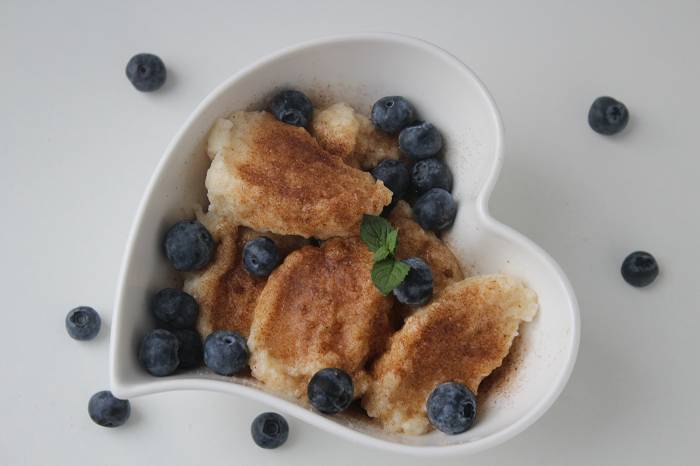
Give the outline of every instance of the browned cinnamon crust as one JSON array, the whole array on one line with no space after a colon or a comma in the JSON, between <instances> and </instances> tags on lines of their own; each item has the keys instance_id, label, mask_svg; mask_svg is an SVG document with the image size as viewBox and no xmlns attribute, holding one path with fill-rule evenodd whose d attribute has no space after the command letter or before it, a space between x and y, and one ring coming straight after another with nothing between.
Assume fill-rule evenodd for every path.
<instances>
[{"instance_id":1,"label":"browned cinnamon crust","mask_svg":"<svg viewBox=\"0 0 700 466\"><path fill-rule=\"evenodd\" d=\"M430 304L420 309L405 321L403 328L392 336L389 349L375 363L372 370L373 380L363 400L363 405L371 417L376 417L388 431L421 434L431 429L425 413L425 403L431 391L440 383L450 381L462 382L476 394L481 381L500 365L508 353L521 321L531 321L537 311L536 295L519 280L501 275L471 277L450 285Z\"/></svg>"},{"instance_id":2,"label":"browned cinnamon crust","mask_svg":"<svg viewBox=\"0 0 700 466\"><path fill-rule=\"evenodd\" d=\"M197 328L201 336L205 337L213 331L222 330L237 331L245 337L249 334L257 299L264 287L267 279L254 277L245 270L242 260L242 249L248 241L263 234L244 227L227 227L216 229L220 241L217 247L214 259L204 270L188 274L185 280L184 289L196 299L200 307ZM277 245L283 256L304 245L306 241L299 237L267 234Z\"/></svg>"},{"instance_id":3,"label":"browned cinnamon crust","mask_svg":"<svg viewBox=\"0 0 700 466\"><path fill-rule=\"evenodd\" d=\"M211 133L209 154L215 153L206 181L211 211L231 223L244 225L259 231L324 239L357 235L363 214L377 214L391 201L391 192L380 182L376 182L371 175L346 165L341 158L326 151L304 129L282 123L266 112L237 112L228 119L217 123Z\"/></svg>"},{"instance_id":4,"label":"browned cinnamon crust","mask_svg":"<svg viewBox=\"0 0 700 466\"><path fill-rule=\"evenodd\" d=\"M304 395L308 381L314 373L323 368L334 367L344 369L353 379L356 396L362 395L369 379L363 368L369 359L383 350L390 333L388 312L392 305L392 299L381 295L370 280L372 254L358 237L342 239L337 238L324 242L321 247L307 246L287 256L283 264L274 271L258 300L249 342L251 353L250 363L253 375L271 388L300 397Z\"/></svg>"}]
</instances>

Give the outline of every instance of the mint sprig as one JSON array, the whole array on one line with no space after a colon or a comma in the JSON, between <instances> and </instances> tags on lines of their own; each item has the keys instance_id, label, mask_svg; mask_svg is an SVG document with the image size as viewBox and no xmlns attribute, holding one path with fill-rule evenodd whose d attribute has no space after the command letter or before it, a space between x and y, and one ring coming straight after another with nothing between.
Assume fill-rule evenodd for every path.
<instances>
[{"instance_id":1,"label":"mint sprig","mask_svg":"<svg viewBox=\"0 0 700 466\"><path fill-rule=\"evenodd\" d=\"M404 280L410 269L409 265L397 260L392 257L375 262L371 271L371 276L372 280L375 285L384 296L389 293Z\"/></svg>"},{"instance_id":2,"label":"mint sprig","mask_svg":"<svg viewBox=\"0 0 700 466\"><path fill-rule=\"evenodd\" d=\"M396 259L395 255L398 242L398 231L384 217L369 215L364 215L360 231L360 237L374 254L373 258L374 262L371 273L372 281L382 294L386 295L404 280L410 269L408 265Z\"/></svg>"}]
</instances>

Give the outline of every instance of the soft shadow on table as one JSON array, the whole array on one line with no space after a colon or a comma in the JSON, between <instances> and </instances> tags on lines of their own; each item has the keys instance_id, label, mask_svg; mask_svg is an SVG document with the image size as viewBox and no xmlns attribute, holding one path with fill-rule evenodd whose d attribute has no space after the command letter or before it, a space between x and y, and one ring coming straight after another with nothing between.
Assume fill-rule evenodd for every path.
<instances>
[{"instance_id":1,"label":"soft shadow on table","mask_svg":"<svg viewBox=\"0 0 700 466\"><path fill-rule=\"evenodd\" d=\"M167 76L166 81L162 88L157 91L158 94L164 94L171 93L172 89L176 88L179 78L178 73L171 68L167 68Z\"/></svg>"},{"instance_id":2,"label":"soft shadow on table","mask_svg":"<svg viewBox=\"0 0 700 466\"><path fill-rule=\"evenodd\" d=\"M135 429L139 426L144 423L144 418L140 408L141 403L147 402L147 398L138 398L136 402L131 401L131 412L128 421L128 425L130 429Z\"/></svg>"},{"instance_id":3,"label":"soft shadow on table","mask_svg":"<svg viewBox=\"0 0 700 466\"><path fill-rule=\"evenodd\" d=\"M168 62L165 63L167 72L166 80L162 87L154 91L150 92L142 92L146 97L154 99L171 99L173 91L177 88L179 81L179 75L176 70L171 69L173 68L168 67Z\"/></svg>"}]
</instances>

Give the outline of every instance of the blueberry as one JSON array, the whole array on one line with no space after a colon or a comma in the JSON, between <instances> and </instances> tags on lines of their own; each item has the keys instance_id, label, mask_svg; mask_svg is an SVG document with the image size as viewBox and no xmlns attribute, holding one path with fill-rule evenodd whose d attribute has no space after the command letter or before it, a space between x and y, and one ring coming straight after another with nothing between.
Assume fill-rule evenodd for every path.
<instances>
[{"instance_id":1,"label":"blueberry","mask_svg":"<svg viewBox=\"0 0 700 466\"><path fill-rule=\"evenodd\" d=\"M312 377L308 384L307 390L307 394L310 404L320 412L326 414L335 414L347 409L353 400L354 390L352 379L347 373L340 369L334 368L327 368L319 371Z\"/></svg>"},{"instance_id":2,"label":"blueberry","mask_svg":"<svg viewBox=\"0 0 700 466\"><path fill-rule=\"evenodd\" d=\"M399 135L399 145L402 152L411 158L417 160L423 159L435 156L442 149L443 141L441 133L434 125L424 122L419 122L403 129Z\"/></svg>"},{"instance_id":3,"label":"blueberry","mask_svg":"<svg viewBox=\"0 0 700 466\"><path fill-rule=\"evenodd\" d=\"M462 384L454 382L447 382L439 385L433 390L428 399L426 404L428 419L433 426L444 433L452 435L461 433L467 431L473 424L476 416L477 406L477 402L475 396L467 387Z\"/></svg>"},{"instance_id":4,"label":"blueberry","mask_svg":"<svg viewBox=\"0 0 700 466\"><path fill-rule=\"evenodd\" d=\"M96 393L90 398L88 406L88 412L91 419L97 424L104 427L117 427L122 425L127 421L130 416L130 401L117 398L109 391L101 391Z\"/></svg>"},{"instance_id":5,"label":"blueberry","mask_svg":"<svg viewBox=\"0 0 700 466\"><path fill-rule=\"evenodd\" d=\"M284 417L279 414L271 412L267 412L257 416L253 421L251 425L251 434L254 441L259 447L267 449L274 449L279 447L285 443L288 437L289 431L289 427L287 422Z\"/></svg>"},{"instance_id":6,"label":"blueberry","mask_svg":"<svg viewBox=\"0 0 700 466\"><path fill-rule=\"evenodd\" d=\"M452 225L456 216L457 210L457 205L449 192L440 188L432 188L417 199L413 207L413 212L417 222L426 230L430 230L438 232Z\"/></svg>"},{"instance_id":7,"label":"blueberry","mask_svg":"<svg viewBox=\"0 0 700 466\"><path fill-rule=\"evenodd\" d=\"M636 287L643 287L652 283L657 277L659 273L659 269L658 264L654 257L650 253L642 251L637 251L628 255L623 262L621 269L622 276L627 283Z\"/></svg>"},{"instance_id":8,"label":"blueberry","mask_svg":"<svg viewBox=\"0 0 700 466\"><path fill-rule=\"evenodd\" d=\"M600 134L609 135L615 134L623 130L627 125L629 118L629 113L627 107L622 103L610 97L604 96L596 99L591 106L588 115L588 121L591 128Z\"/></svg>"},{"instance_id":9,"label":"blueberry","mask_svg":"<svg viewBox=\"0 0 700 466\"><path fill-rule=\"evenodd\" d=\"M162 329L156 329L147 334L141 342L139 349L138 358L142 365L151 375L158 376L165 376L174 372L177 368L180 362L178 354L179 350L179 342L176 336L168 330Z\"/></svg>"},{"instance_id":10,"label":"blueberry","mask_svg":"<svg viewBox=\"0 0 700 466\"><path fill-rule=\"evenodd\" d=\"M65 319L65 326L69 336L74 339L83 341L92 339L96 337L101 327L101 318L95 309L85 306L81 306L71 310L67 315Z\"/></svg>"},{"instance_id":11,"label":"blueberry","mask_svg":"<svg viewBox=\"0 0 700 466\"><path fill-rule=\"evenodd\" d=\"M375 179L383 181L385 186L392 191L392 199L391 204L386 208L389 210L395 206L398 201L403 198L408 188L409 182L409 176L408 171L404 163L398 160L387 159L380 162L371 172Z\"/></svg>"},{"instance_id":12,"label":"blueberry","mask_svg":"<svg viewBox=\"0 0 700 466\"><path fill-rule=\"evenodd\" d=\"M271 274L274 269L278 266L281 261L281 257L278 249L276 245L270 238L262 236L249 241L245 245L243 249L243 261L245 269L251 274L257 277L265 277Z\"/></svg>"},{"instance_id":13,"label":"blueberry","mask_svg":"<svg viewBox=\"0 0 700 466\"><path fill-rule=\"evenodd\" d=\"M371 112L371 118L375 126L381 130L388 133L394 133L400 130L409 124L413 122L415 111L413 107L404 97L398 96L388 96L380 99L373 105Z\"/></svg>"},{"instance_id":14,"label":"blueberry","mask_svg":"<svg viewBox=\"0 0 700 466\"><path fill-rule=\"evenodd\" d=\"M313 107L311 102L305 94L295 90L285 90L275 95L272 99L269 107L271 112L279 121L296 126L303 127L307 126L313 111Z\"/></svg>"},{"instance_id":15,"label":"blueberry","mask_svg":"<svg viewBox=\"0 0 700 466\"><path fill-rule=\"evenodd\" d=\"M218 374L229 376L239 372L245 368L248 362L249 352L245 339L238 332L224 331L218 331L209 335L206 339L204 345L204 361L207 367L208 367Z\"/></svg>"},{"instance_id":16,"label":"blueberry","mask_svg":"<svg viewBox=\"0 0 700 466\"><path fill-rule=\"evenodd\" d=\"M177 223L170 228L166 235L164 244L167 258L176 270L181 271L191 271L200 269L207 265L211 260L214 252L214 242L212 236L204 226L199 222L195 220L184 220Z\"/></svg>"},{"instance_id":17,"label":"blueberry","mask_svg":"<svg viewBox=\"0 0 700 466\"><path fill-rule=\"evenodd\" d=\"M156 319L167 326L180 329L193 327L197 319L199 309L199 305L193 297L184 291L172 288L166 288L158 292L151 301L151 310Z\"/></svg>"},{"instance_id":18,"label":"blueberry","mask_svg":"<svg viewBox=\"0 0 700 466\"><path fill-rule=\"evenodd\" d=\"M453 178L449 167L441 161L435 158L429 158L416 162L413 166L410 179L412 189L415 194L420 195L428 191L433 188L440 188L449 192L452 190Z\"/></svg>"},{"instance_id":19,"label":"blueberry","mask_svg":"<svg viewBox=\"0 0 700 466\"><path fill-rule=\"evenodd\" d=\"M189 369L199 367L203 361L203 345L200 335L196 331L188 329L180 329L173 332L179 342L178 357L180 362L178 367L181 369Z\"/></svg>"},{"instance_id":20,"label":"blueberry","mask_svg":"<svg viewBox=\"0 0 700 466\"><path fill-rule=\"evenodd\" d=\"M156 55L146 53L142 53L134 56L130 59L126 67L126 74L129 80L136 89L143 92L150 92L159 89L166 81L167 74L165 66L162 60Z\"/></svg>"},{"instance_id":21,"label":"blueberry","mask_svg":"<svg viewBox=\"0 0 700 466\"><path fill-rule=\"evenodd\" d=\"M421 259L417 257L410 257L401 261L411 267L404 281L393 289L393 293L397 300L402 303L412 305L423 305L432 297L433 291L433 277L430 267Z\"/></svg>"}]
</instances>

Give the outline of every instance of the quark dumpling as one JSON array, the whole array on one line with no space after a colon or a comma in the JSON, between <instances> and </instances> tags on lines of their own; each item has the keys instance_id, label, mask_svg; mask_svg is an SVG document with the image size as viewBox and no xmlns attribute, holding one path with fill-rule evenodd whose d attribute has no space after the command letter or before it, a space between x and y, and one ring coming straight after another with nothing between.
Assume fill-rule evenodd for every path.
<instances>
[{"instance_id":1,"label":"quark dumpling","mask_svg":"<svg viewBox=\"0 0 700 466\"><path fill-rule=\"evenodd\" d=\"M344 103L336 103L322 110L315 112L311 124L311 131L321 146L327 151L339 156L349 165L366 170L372 169L381 161L385 159L398 159L400 153L396 135L387 134L375 128L373 124L369 118L357 112L351 107Z\"/></svg>"},{"instance_id":2,"label":"quark dumpling","mask_svg":"<svg viewBox=\"0 0 700 466\"><path fill-rule=\"evenodd\" d=\"M448 286L431 303L415 312L391 338L389 349L374 364L372 370L373 380L362 402L369 416L378 419L387 431L410 434L422 434L431 429L426 413L426 400L437 384L449 381L463 383L476 395L480 382L500 365L508 353L522 321L532 321L538 308L536 295L519 280L501 274L468 278Z\"/></svg>"},{"instance_id":3,"label":"quark dumpling","mask_svg":"<svg viewBox=\"0 0 700 466\"><path fill-rule=\"evenodd\" d=\"M373 254L358 237L336 238L324 242L321 247L307 246L290 254L271 275L257 302L254 319L248 344L251 352L250 364L253 376L272 389L304 399L309 380L318 371L325 368L340 368L353 378L355 398L361 396L367 388L369 377L365 370L366 363L385 349L390 333L388 314L393 303L390 296L384 296L377 290L370 277Z\"/></svg>"},{"instance_id":4,"label":"quark dumpling","mask_svg":"<svg viewBox=\"0 0 700 466\"><path fill-rule=\"evenodd\" d=\"M211 131L207 153L213 158L205 180L210 203L209 211L232 224L247 226L257 231L324 239L357 235L363 214L378 215L391 200L392 192L368 173L345 164L341 158L324 150L306 130L280 122L267 112L236 112L228 119L219 119Z\"/></svg>"},{"instance_id":5,"label":"quark dumpling","mask_svg":"<svg viewBox=\"0 0 700 466\"><path fill-rule=\"evenodd\" d=\"M203 338L215 331L222 330L236 331L246 338L249 334L257 299L264 287L267 279L254 276L247 272L242 262L242 249L248 241L262 235L245 227L223 226L211 230L219 241L213 261L202 270L186 274L183 290L195 298L199 305L199 311L197 323L197 330ZM299 236L282 236L271 234L265 235L274 241L283 257L290 252L303 246L308 242Z\"/></svg>"}]
</instances>

